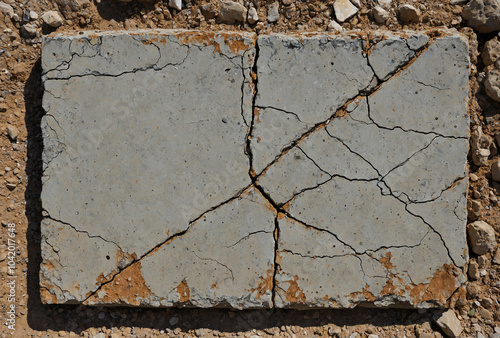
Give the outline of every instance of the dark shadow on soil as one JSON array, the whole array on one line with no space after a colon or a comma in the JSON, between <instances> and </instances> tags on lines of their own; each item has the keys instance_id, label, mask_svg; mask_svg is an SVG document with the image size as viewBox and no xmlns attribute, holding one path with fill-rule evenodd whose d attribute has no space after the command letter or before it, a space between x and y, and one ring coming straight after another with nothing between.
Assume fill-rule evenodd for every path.
<instances>
[{"instance_id":1,"label":"dark shadow on soil","mask_svg":"<svg viewBox=\"0 0 500 338\"><path fill-rule=\"evenodd\" d=\"M106 20L114 20L118 22L123 22L128 19L134 14L139 14L142 9L146 13L155 10L155 3L158 1L141 2L131 1L133 2L125 3L114 0L101 0L101 3L96 3L96 7L101 17Z\"/></svg>"},{"instance_id":2,"label":"dark shadow on soil","mask_svg":"<svg viewBox=\"0 0 500 338\"><path fill-rule=\"evenodd\" d=\"M41 79L41 63L39 59L32 70L24 89L26 108L25 120L28 132L28 154L26 170L28 181L25 197L28 222L27 236L29 261L27 275L28 307L27 317L30 328L36 330L68 331L78 333L90 327L138 327L162 330L180 328L185 331L203 328L225 332L235 332L266 329L272 327L288 325L302 327L333 324L338 326L364 324L369 324L379 327L394 325L409 325L430 322L433 314L437 310L421 311L401 309L375 309L361 308L346 310L256 310L234 311L227 309L214 309L174 308L162 309L119 307L94 307L79 305L46 305L41 303L39 284L39 277L41 258L41 239L40 226L42 218L42 207L40 199L42 184L42 159L43 143L40 123L44 113L42 106L43 85ZM178 323L172 326L169 321L174 316L178 318ZM345 283L350 283L347 276Z\"/></svg>"}]
</instances>

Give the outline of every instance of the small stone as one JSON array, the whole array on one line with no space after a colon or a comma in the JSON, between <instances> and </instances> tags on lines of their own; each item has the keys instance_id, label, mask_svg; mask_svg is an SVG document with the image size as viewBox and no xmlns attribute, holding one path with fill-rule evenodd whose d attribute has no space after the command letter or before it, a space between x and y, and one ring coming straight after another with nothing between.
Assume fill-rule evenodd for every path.
<instances>
[{"instance_id":1,"label":"small stone","mask_svg":"<svg viewBox=\"0 0 500 338\"><path fill-rule=\"evenodd\" d=\"M500 69L494 68L490 66L486 74L486 77L484 83L485 90L488 96L492 99L498 102L500 102Z\"/></svg>"},{"instance_id":2,"label":"small stone","mask_svg":"<svg viewBox=\"0 0 500 338\"><path fill-rule=\"evenodd\" d=\"M267 20L272 23L278 21L279 17L279 2L276 1L269 6Z\"/></svg>"},{"instance_id":3,"label":"small stone","mask_svg":"<svg viewBox=\"0 0 500 338\"><path fill-rule=\"evenodd\" d=\"M247 14L247 9L242 5L236 2L230 1L223 1L221 7L219 16L223 23L232 24L236 22L244 22L246 18Z\"/></svg>"},{"instance_id":4,"label":"small stone","mask_svg":"<svg viewBox=\"0 0 500 338\"><path fill-rule=\"evenodd\" d=\"M500 42L496 36L495 38L490 40L485 43L481 57L485 66L488 66L495 63L495 61L499 59L500 57Z\"/></svg>"},{"instance_id":5,"label":"small stone","mask_svg":"<svg viewBox=\"0 0 500 338\"><path fill-rule=\"evenodd\" d=\"M90 5L91 1L92 0L55 0L55 1L58 5L58 6L65 18L72 18L76 12L80 11L84 8Z\"/></svg>"},{"instance_id":6,"label":"small stone","mask_svg":"<svg viewBox=\"0 0 500 338\"><path fill-rule=\"evenodd\" d=\"M378 0L377 3L383 8L387 10L391 8L392 0Z\"/></svg>"},{"instance_id":7,"label":"small stone","mask_svg":"<svg viewBox=\"0 0 500 338\"><path fill-rule=\"evenodd\" d=\"M405 23L419 23L420 21L420 14L419 12L414 6L406 4L403 4L398 7L399 16L402 22Z\"/></svg>"},{"instance_id":8,"label":"small stone","mask_svg":"<svg viewBox=\"0 0 500 338\"><path fill-rule=\"evenodd\" d=\"M375 20L378 24L385 24L387 20L389 17L389 12L384 9L380 6L376 5L372 10L373 16Z\"/></svg>"},{"instance_id":9,"label":"small stone","mask_svg":"<svg viewBox=\"0 0 500 338\"><path fill-rule=\"evenodd\" d=\"M333 20L328 24L327 29L329 31L342 32L344 30L342 26L335 21Z\"/></svg>"},{"instance_id":10,"label":"small stone","mask_svg":"<svg viewBox=\"0 0 500 338\"><path fill-rule=\"evenodd\" d=\"M436 322L446 335L450 337L456 337L460 335L463 329L461 324L455 313L451 310L448 310L441 315L436 321Z\"/></svg>"},{"instance_id":11,"label":"small stone","mask_svg":"<svg viewBox=\"0 0 500 338\"><path fill-rule=\"evenodd\" d=\"M207 3L209 4L205 4L201 5L201 11L205 19L209 20L214 18L217 17L217 10L213 3Z\"/></svg>"},{"instance_id":12,"label":"small stone","mask_svg":"<svg viewBox=\"0 0 500 338\"><path fill-rule=\"evenodd\" d=\"M0 11L4 13L4 15L8 16L11 20L12 19L15 13L13 7L8 4L4 3L5 2L0 2Z\"/></svg>"},{"instance_id":13,"label":"small stone","mask_svg":"<svg viewBox=\"0 0 500 338\"><path fill-rule=\"evenodd\" d=\"M248 15L247 19L248 23L253 24L260 20L259 19L257 11L254 7L251 7L248 11Z\"/></svg>"},{"instance_id":14,"label":"small stone","mask_svg":"<svg viewBox=\"0 0 500 338\"><path fill-rule=\"evenodd\" d=\"M26 24L22 26L21 31L22 35L27 38L32 38L36 36L38 30L36 26L32 24Z\"/></svg>"},{"instance_id":15,"label":"small stone","mask_svg":"<svg viewBox=\"0 0 500 338\"><path fill-rule=\"evenodd\" d=\"M338 22L342 23L354 16L358 11L358 8L352 4L349 0L336 0L333 5L335 16Z\"/></svg>"},{"instance_id":16,"label":"small stone","mask_svg":"<svg viewBox=\"0 0 500 338\"><path fill-rule=\"evenodd\" d=\"M481 201L477 200L469 200L467 204L468 208L469 218L472 220L476 220L480 217L482 209L482 205Z\"/></svg>"},{"instance_id":17,"label":"small stone","mask_svg":"<svg viewBox=\"0 0 500 338\"><path fill-rule=\"evenodd\" d=\"M16 127L11 125L7 125L6 130L8 138L13 142L16 142L18 137L19 132L17 128Z\"/></svg>"},{"instance_id":18,"label":"small stone","mask_svg":"<svg viewBox=\"0 0 500 338\"><path fill-rule=\"evenodd\" d=\"M481 33L488 33L500 30L500 0L472 0L463 8L462 15L466 21L468 26L469 26Z\"/></svg>"},{"instance_id":19,"label":"small stone","mask_svg":"<svg viewBox=\"0 0 500 338\"><path fill-rule=\"evenodd\" d=\"M46 11L48 12L43 13L41 17L41 18L46 25L56 28L59 27L63 24L63 20L62 18L57 11Z\"/></svg>"},{"instance_id":20,"label":"small stone","mask_svg":"<svg viewBox=\"0 0 500 338\"><path fill-rule=\"evenodd\" d=\"M479 267L477 262L473 260L471 260L469 264L469 268L468 273L469 277L474 280L478 280L480 278Z\"/></svg>"},{"instance_id":21,"label":"small stone","mask_svg":"<svg viewBox=\"0 0 500 338\"><path fill-rule=\"evenodd\" d=\"M8 106L4 103L0 103L0 112L6 112L8 108Z\"/></svg>"},{"instance_id":22,"label":"small stone","mask_svg":"<svg viewBox=\"0 0 500 338\"><path fill-rule=\"evenodd\" d=\"M500 159L496 159L496 160L492 162L491 171L493 181L500 182Z\"/></svg>"},{"instance_id":23,"label":"small stone","mask_svg":"<svg viewBox=\"0 0 500 338\"><path fill-rule=\"evenodd\" d=\"M476 221L469 224L468 227L468 233L472 248L473 252L479 255L485 254L487 252L496 248L495 233L492 227L487 223L483 221Z\"/></svg>"},{"instance_id":24,"label":"small stone","mask_svg":"<svg viewBox=\"0 0 500 338\"><path fill-rule=\"evenodd\" d=\"M93 338L106 338L106 334L105 334L101 332L102 333L98 333L94 335L93 334Z\"/></svg>"},{"instance_id":25,"label":"small stone","mask_svg":"<svg viewBox=\"0 0 500 338\"><path fill-rule=\"evenodd\" d=\"M182 0L169 0L168 5L171 9L172 8L176 9L180 11L182 8Z\"/></svg>"},{"instance_id":26,"label":"small stone","mask_svg":"<svg viewBox=\"0 0 500 338\"><path fill-rule=\"evenodd\" d=\"M462 5L468 2L470 0L451 0L450 3L452 5Z\"/></svg>"},{"instance_id":27,"label":"small stone","mask_svg":"<svg viewBox=\"0 0 500 338\"><path fill-rule=\"evenodd\" d=\"M38 16L37 12L33 11L28 12L30 13L30 19L33 20L33 21L38 19L39 18L39 14Z\"/></svg>"},{"instance_id":28,"label":"small stone","mask_svg":"<svg viewBox=\"0 0 500 338\"><path fill-rule=\"evenodd\" d=\"M482 307L479 307L477 310L478 315L483 319L488 320L493 320L493 314L488 310Z\"/></svg>"},{"instance_id":29,"label":"small stone","mask_svg":"<svg viewBox=\"0 0 500 338\"><path fill-rule=\"evenodd\" d=\"M179 321L178 317L174 316L170 318L169 323L172 327L173 326L177 325Z\"/></svg>"},{"instance_id":30,"label":"small stone","mask_svg":"<svg viewBox=\"0 0 500 338\"><path fill-rule=\"evenodd\" d=\"M98 319L102 319L101 320L105 318L105 313L104 312L100 312L98 315Z\"/></svg>"},{"instance_id":31,"label":"small stone","mask_svg":"<svg viewBox=\"0 0 500 338\"><path fill-rule=\"evenodd\" d=\"M492 262L495 264L499 265L500 263L500 249L497 249L493 257Z\"/></svg>"}]
</instances>

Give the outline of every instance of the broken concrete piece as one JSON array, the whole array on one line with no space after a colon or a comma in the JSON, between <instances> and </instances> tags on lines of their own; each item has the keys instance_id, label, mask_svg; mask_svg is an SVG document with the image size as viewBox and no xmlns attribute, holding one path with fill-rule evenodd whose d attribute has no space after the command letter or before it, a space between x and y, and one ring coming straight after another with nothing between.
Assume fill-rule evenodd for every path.
<instances>
[{"instance_id":1,"label":"broken concrete piece","mask_svg":"<svg viewBox=\"0 0 500 338\"><path fill-rule=\"evenodd\" d=\"M333 5L335 16L338 22L342 23L354 16L359 10L350 0L335 0L334 4Z\"/></svg>"},{"instance_id":2,"label":"broken concrete piece","mask_svg":"<svg viewBox=\"0 0 500 338\"><path fill-rule=\"evenodd\" d=\"M457 317L453 310L448 310L441 315L436 321L436 322L446 335L450 337L458 337L462 333L463 329L459 319Z\"/></svg>"},{"instance_id":3,"label":"broken concrete piece","mask_svg":"<svg viewBox=\"0 0 500 338\"><path fill-rule=\"evenodd\" d=\"M43 103L46 113L41 124L44 139L42 204L46 215L42 225L41 295L44 303L81 303L92 305L230 307L238 309L278 307L282 308L353 307L367 302L375 306L444 307L466 280L467 246L465 238L467 177L465 167L468 149L468 44L455 34L383 34L370 40L358 35L305 34L297 36L187 31L149 31L89 33L74 36L67 33L44 38L42 60L45 93Z\"/></svg>"}]
</instances>

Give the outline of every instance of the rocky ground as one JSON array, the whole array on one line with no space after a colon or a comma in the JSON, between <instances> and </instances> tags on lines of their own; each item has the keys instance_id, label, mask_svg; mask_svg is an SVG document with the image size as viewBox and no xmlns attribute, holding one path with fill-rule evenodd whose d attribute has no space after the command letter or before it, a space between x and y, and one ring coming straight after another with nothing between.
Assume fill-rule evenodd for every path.
<instances>
[{"instance_id":1,"label":"rocky ground","mask_svg":"<svg viewBox=\"0 0 500 338\"><path fill-rule=\"evenodd\" d=\"M344 0L328 1L260 0L241 2L181 0L142 2L134 0L11 0L1 0L0 5L0 143L0 214L1 226L0 273L1 279L0 294L1 336L83 336L87 337L208 336L238 336L251 337L272 335L290 337L328 336L349 337L435 337L459 335L463 337L500 337L500 250L496 250L496 239L500 233L500 155L497 150L500 140L500 0L403 1L395 0ZM452 301L452 310L444 312L437 310L374 309L291 311L234 311L222 309L161 309L107 308L70 305L48 306L41 304L39 291L40 235L41 206L39 202L41 171L39 158L42 148L40 128L42 87L40 76L41 36L57 31L101 29L108 30L147 28L185 28L189 29L254 31L259 33L278 32L364 30L385 29L399 31L403 29L421 30L434 27L454 28L469 37L471 62L470 95L471 138L469 160L470 187L468 199L470 259L468 269L469 281L462 295ZM11 296L16 299L15 332L6 326ZM17 276L15 288L11 289L7 283L12 275ZM15 239L16 245L9 247L8 238Z\"/></svg>"}]
</instances>

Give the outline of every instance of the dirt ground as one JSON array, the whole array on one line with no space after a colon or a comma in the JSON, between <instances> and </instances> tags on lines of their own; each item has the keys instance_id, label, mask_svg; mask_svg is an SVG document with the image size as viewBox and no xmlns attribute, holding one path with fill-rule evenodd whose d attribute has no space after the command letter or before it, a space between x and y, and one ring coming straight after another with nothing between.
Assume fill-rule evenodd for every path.
<instances>
[{"instance_id":1,"label":"dirt ground","mask_svg":"<svg viewBox=\"0 0 500 338\"><path fill-rule=\"evenodd\" d=\"M283 310L235 311L224 309L157 309L113 307L91 307L80 305L45 305L41 303L39 285L41 204L40 200L42 165L41 161L42 143L40 120L44 113L41 104L43 90L40 64L41 36L55 31L82 30L111 30L145 28L184 28L188 29L254 31L260 33L310 31L325 31L334 16L331 0L292 1L281 0L279 21L273 23L267 22L267 10L273 0L253 0L259 16L258 23L226 25L211 17L219 11L220 2L186 0L181 11L171 9L162 1L122 3L116 0L96 0L78 11L64 10L53 0L1 0L11 4L18 17L12 19L0 11L0 234L0 318L2 322L0 336L33 337L82 336L86 337L213 336L236 336L245 337L266 336L305 337L318 336L367 337L371 334L381 337L441 337L443 333L434 321L442 310L379 309L359 308L347 310L313 310L305 311ZM471 83L469 111L471 118L471 133L477 136L480 128L483 134L473 140L491 151L482 162L469 158L469 221L484 220L500 235L500 185L491 179L491 162L498 158L496 137L500 130L500 104L487 97L483 86L485 66L480 56L485 42L495 37L495 33L480 34L467 27L461 15L463 4L452 5L448 1L392 1L390 15L384 26L376 24L370 10L376 5L372 0L361 0L360 12L342 25L345 30L356 29L367 31L378 29L399 30L406 29L419 30L438 27L455 28L470 37ZM462 337L488 337L500 330L500 265L493 262L494 252L478 257L471 252L471 261L480 265L481 273L478 279L470 278L463 296L451 304L463 327ZM40 18L31 21L40 27L35 37L27 38L22 28L26 9L41 14L50 10L62 10L65 24L56 29L43 25ZM407 25L401 23L395 8L402 3L410 3L421 11L421 22ZM14 332L6 326L11 296L15 296L16 312ZM15 240L15 266L8 265L8 237ZM7 285L9 268L13 268L17 277L14 291ZM61 3L75 1L57 0Z\"/></svg>"}]
</instances>

